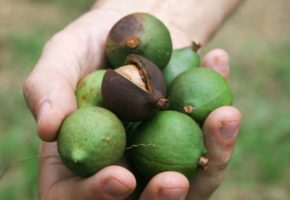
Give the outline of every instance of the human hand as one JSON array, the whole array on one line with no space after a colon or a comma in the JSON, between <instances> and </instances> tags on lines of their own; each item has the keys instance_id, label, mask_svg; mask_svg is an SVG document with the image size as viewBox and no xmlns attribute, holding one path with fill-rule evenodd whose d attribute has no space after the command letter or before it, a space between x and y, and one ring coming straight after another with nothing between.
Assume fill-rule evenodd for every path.
<instances>
[{"instance_id":1,"label":"human hand","mask_svg":"<svg viewBox=\"0 0 290 200\"><path fill-rule=\"evenodd\" d=\"M139 199L184 199L187 194L187 199L198 200L204 200L209 198L223 179L224 171L230 158L238 132L240 121L240 114L238 110L228 106L219 108L212 112L207 119L204 125L203 130L208 151L207 157L210 159L206 170L200 170L196 176L189 182L182 174L175 172L164 172L157 175L150 181ZM45 142L41 145L40 152L41 162L40 167L41 171L40 182L40 196L44 199L82 199L86 200L95 199L124 199L132 193L136 186L136 180L133 174L125 168L117 165L106 167L91 177L87 178L83 178L76 176L67 169L63 164L58 155L56 142L50 143ZM226 76L228 75L227 54L221 50L213 50L203 60L204 65L209 64L217 70Z\"/></svg>"},{"instance_id":2,"label":"human hand","mask_svg":"<svg viewBox=\"0 0 290 200\"><path fill-rule=\"evenodd\" d=\"M57 132L65 116L76 109L76 101L74 93L78 80L86 74L101 66L105 65L104 47L107 34L112 25L121 17L118 13L98 10L85 15L54 36L46 45L39 61L24 85L24 93L28 104L37 121L39 136L46 141L54 141L57 136ZM238 110L232 107L224 107L216 110L209 116L205 123L204 130L208 152L209 162L207 170L199 172L191 183L181 174L174 172L166 172L158 174L148 184L139 199L163 199L177 199L187 194L189 199L207 199L215 189L222 179L224 169L231 155L237 134L240 121L240 114ZM136 181L132 173L124 167L118 166L109 166L100 171L93 176L86 179L75 176L65 168L58 156L55 142L51 143L44 142L41 147L41 156L40 195L41 199L124 199L133 191L136 185ZM216 50L207 55L204 59L203 64L211 63L212 67L226 76L228 75L228 57L224 51ZM175 48L188 45L189 41L176 39L173 34L173 41ZM181 33L180 29L172 28L171 33Z\"/></svg>"}]
</instances>

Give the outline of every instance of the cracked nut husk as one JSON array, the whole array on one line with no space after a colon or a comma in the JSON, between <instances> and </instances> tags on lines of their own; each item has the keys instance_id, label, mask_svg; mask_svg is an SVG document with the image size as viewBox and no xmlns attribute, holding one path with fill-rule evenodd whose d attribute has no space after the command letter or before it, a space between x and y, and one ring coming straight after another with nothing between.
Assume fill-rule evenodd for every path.
<instances>
[{"instance_id":1,"label":"cracked nut husk","mask_svg":"<svg viewBox=\"0 0 290 200\"><path fill-rule=\"evenodd\" d=\"M166 85L162 73L157 66L147 59L139 55L131 54L126 58L125 65L114 70L108 69L103 79L101 91L105 107L113 112L121 119L127 121L139 121L144 120L155 114L160 109L166 109L168 106L168 101L165 97L166 93Z\"/></svg>"}]
</instances>

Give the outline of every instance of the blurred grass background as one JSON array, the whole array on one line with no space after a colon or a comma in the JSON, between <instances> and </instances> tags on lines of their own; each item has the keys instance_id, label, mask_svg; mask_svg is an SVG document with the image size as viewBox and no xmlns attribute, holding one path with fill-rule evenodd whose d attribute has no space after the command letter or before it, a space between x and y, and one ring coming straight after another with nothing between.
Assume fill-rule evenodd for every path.
<instances>
[{"instance_id":1,"label":"blurred grass background","mask_svg":"<svg viewBox=\"0 0 290 200\"><path fill-rule=\"evenodd\" d=\"M223 183L213 196L212 200L288 200L290 195L290 128L289 123L290 103L290 2L286 0L273 1L267 0L259 0L255 1L246 1L242 6L224 25L221 29L203 50L202 54L213 48L219 47L227 50L231 58L231 83L235 97L235 106L241 110L243 118L240 134L234 154ZM94 0L49 0L0 0L0 166L1 172L10 163L14 163L23 159L37 156L39 141L36 135L36 129L34 119L26 107L22 92L22 85L40 55L43 45L52 35L89 8ZM0 200L37 200L38 163L36 159L19 164L13 165L0 181Z\"/></svg>"}]
</instances>

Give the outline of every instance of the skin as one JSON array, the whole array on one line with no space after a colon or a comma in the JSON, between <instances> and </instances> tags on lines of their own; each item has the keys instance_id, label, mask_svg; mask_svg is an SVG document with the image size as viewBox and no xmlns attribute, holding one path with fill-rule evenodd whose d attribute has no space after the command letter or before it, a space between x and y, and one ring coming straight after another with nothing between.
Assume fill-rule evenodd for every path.
<instances>
[{"instance_id":1,"label":"skin","mask_svg":"<svg viewBox=\"0 0 290 200\"><path fill-rule=\"evenodd\" d=\"M159 10L160 17L167 25L172 35L174 48L181 48L189 45L194 37L205 43L239 1L232 1L222 0L223 9L214 16L206 17L212 10L208 5L218 4L211 0L205 1L187 1L193 6L199 6L199 14L205 21L211 19L220 19L208 24L208 28L198 28L193 24L201 24L200 18L193 15L186 24L182 16L178 19L170 20L165 13L168 6L156 1L141 1L145 2L141 10L131 1L126 8L112 3L114 1L98 1L92 10L81 17L51 38L44 47L42 55L37 64L25 82L24 87L24 93L28 106L35 117L39 136L43 141L40 147L40 172L39 191L40 199L45 200L63 199L78 200L96 200L125 199L131 194L136 186L135 176L123 165L116 165L107 167L88 178L77 177L65 168L58 156L56 142L57 132L66 115L76 110L77 106L74 91L79 80L84 76L99 66L105 66L105 58L104 49L106 37L113 24L124 15L133 11L144 11L152 13ZM230 159L238 133L241 118L241 114L236 108L227 106L219 108L212 112L205 121L203 129L209 160L208 166L205 170L198 172L197 176L189 181L181 174L174 172L164 172L154 176L141 194L140 199L148 199L152 200L163 199L177 199L204 200L208 199L222 181L226 167ZM226 78L229 74L229 66L227 53L222 50L213 50L204 57L201 63L210 63L210 67L221 73ZM172 5L170 13L177 13L182 11L173 9L177 7ZM188 16L195 12L188 11ZM169 2L174 4L175 0ZM183 11L188 9L182 7Z\"/></svg>"}]
</instances>

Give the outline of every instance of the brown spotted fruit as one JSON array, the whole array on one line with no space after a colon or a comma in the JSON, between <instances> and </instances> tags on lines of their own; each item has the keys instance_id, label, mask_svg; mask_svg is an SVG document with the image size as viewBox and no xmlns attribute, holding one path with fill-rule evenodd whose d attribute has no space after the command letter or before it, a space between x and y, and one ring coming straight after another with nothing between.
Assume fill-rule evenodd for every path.
<instances>
[{"instance_id":1,"label":"brown spotted fruit","mask_svg":"<svg viewBox=\"0 0 290 200\"><path fill-rule=\"evenodd\" d=\"M125 65L114 70L108 69L104 76L101 88L104 106L116 114L121 120L128 121L142 121L152 116L160 109L164 109L168 107L168 101L165 97L166 89L166 85L161 71L156 65L147 59L139 55L131 54L126 59Z\"/></svg>"},{"instance_id":2,"label":"brown spotted fruit","mask_svg":"<svg viewBox=\"0 0 290 200\"><path fill-rule=\"evenodd\" d=\"M172 51L172 43L170 34L167 28L159 19L154 16L147 13L134 13L124 17L117 22L112 28L109 33L106 44L106 53L109 60L113 67L118 67L122 65L129 54L137 54L147 58L157 65L161 70L166 66L170 59Z\"/></svg>"}]
</instances>

